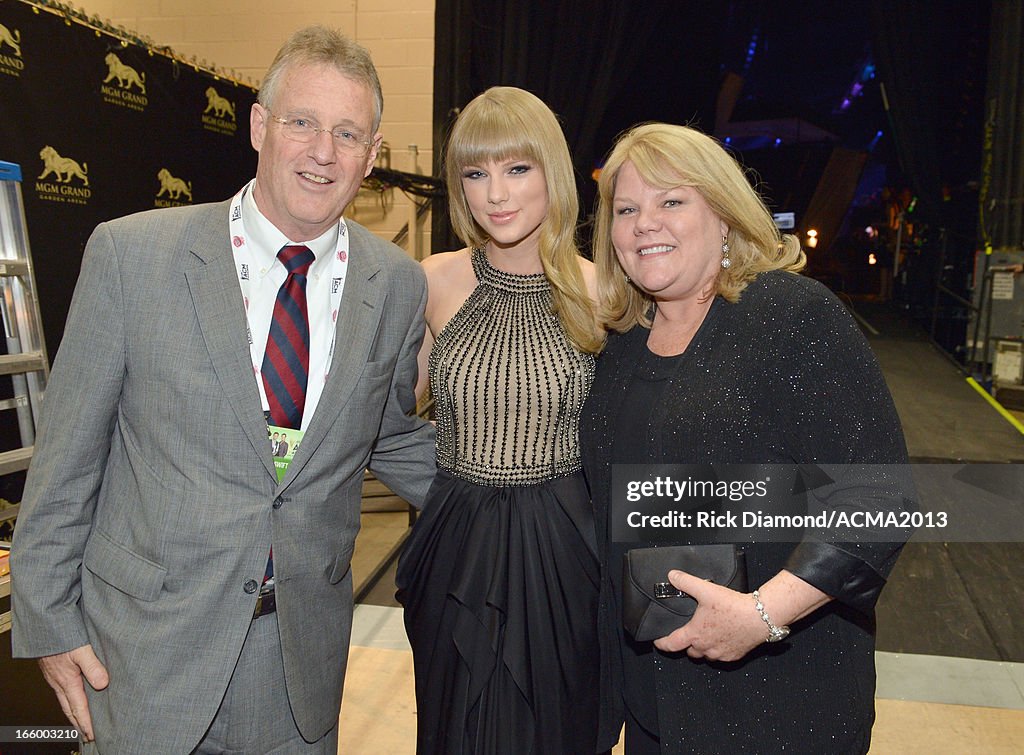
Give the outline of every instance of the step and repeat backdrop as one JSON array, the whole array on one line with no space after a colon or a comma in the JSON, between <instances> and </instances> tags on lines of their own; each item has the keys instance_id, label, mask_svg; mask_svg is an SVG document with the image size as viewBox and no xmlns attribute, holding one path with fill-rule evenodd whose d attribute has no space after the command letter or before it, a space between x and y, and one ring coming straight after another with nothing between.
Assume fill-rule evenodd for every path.
<instances>
[{"instance_id":1,"label":"step and repeat backdrop","mask_svg":"<svg viewBox=\"0 0 1024 755\"><path fill-rule=\"evenodd\" d=\"M0 159L22 166L22 192L50 360L58 346L86 241L98 222L138 211L226 199L255 174L256 154L250 143L248 119L256 91L136 42L127 41L77 19L22 0L0 0Z\"/></svg>"}]
</instances>

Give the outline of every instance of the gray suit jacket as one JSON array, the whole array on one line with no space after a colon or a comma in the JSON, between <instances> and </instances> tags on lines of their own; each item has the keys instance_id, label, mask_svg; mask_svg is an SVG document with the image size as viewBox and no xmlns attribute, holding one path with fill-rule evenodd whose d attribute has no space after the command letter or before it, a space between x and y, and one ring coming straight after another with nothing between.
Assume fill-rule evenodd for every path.
<instances>
[{"instance_id":1,"label":"gray suit jacket","mask_svg":"<svg viewBox=\"0 0 1024 755\"><path fill-rule=\"evenodd\" d=\"M230 248L227 202L147 212L99 225L90 240L52 376L17 527L13 556L14 653L25 658L53 654L91 643L111 675L108 689L88 694L99 750L106 753L188 752L198 743L217 710L248 629L269 548L273 544L278 613L288 695L300 731L312 741L336 724L340 704L353 608L349 565L359 525L362 476L367 465L400 495L419 505L434 473L433 426L413 418L416 358L424 330L425 281L418 265L397 249L350 221L350 262L339 316L332 371L314 416L284 480L278 484L249 354L245 313Z\"/></svg>"}]
</instances>

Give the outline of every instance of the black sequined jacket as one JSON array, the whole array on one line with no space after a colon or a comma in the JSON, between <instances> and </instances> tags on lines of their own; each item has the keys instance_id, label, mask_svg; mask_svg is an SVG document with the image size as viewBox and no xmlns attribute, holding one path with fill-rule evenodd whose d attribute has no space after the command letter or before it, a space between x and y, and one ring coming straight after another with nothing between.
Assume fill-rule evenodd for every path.
<instances>
[{"instance_id":1,"label":"black sequined jacket","mask_svg":"<svg viewBox=\"0 0 1024 755\"><path fill-rule=\"evenodd\" d=\"M580 422L584 464L595 508L603 571L600 610L603 681L601 745L609 748L619 735L623 714L623 675L643 675L632 687L652 689L658 710L633 711L641 721L650 721L673 752L750 751L841 752L866 750L873 718L873 607L903 543L847 541L756 544L745 546L751 590L785 568L832 596L835 601L795 624L789 641L757 648L739 663L695 663L684 655L672 658L623 637L618 598L612 591L612 570L620 570L622 554L628 546L611 542L608 527L613 443L622 396L631 390L633 368L646 347L648 330L637 326L627 333L610 336ZM760 275L733 305L717 298L665 387L658 410L652 413L647 445L651 463L692 464L906 464L907 456L901 426L883 376L860 331L839 300L821 284L793 273L771 272ZM860 479L853 473L833 490L830 505L851 509L898 510L908 506L913 491L892 480Z\"/></svg>"}]
</instances>

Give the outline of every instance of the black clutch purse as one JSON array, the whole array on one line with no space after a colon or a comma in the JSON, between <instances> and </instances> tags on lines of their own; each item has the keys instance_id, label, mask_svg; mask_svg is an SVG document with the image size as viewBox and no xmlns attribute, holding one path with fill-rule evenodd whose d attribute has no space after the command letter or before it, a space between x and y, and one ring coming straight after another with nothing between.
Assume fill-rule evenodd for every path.
<instances>
[{"instance_id":1,"label":"black clutch purse","mask_svg":"<svg viewBox=\"0 0 1024 755\"><path fill-rule=\"evenodd\" d=\"M669 634L689 621L697 607L696 600L675 588L668 580L667 573L675 568L741 592L748 591L745 553L733 544L713 544L708 545L675 546L635 549L625 552L623 560L623 623L626 630L636 641L649 641Z\"/></svg>"}]
</instances>

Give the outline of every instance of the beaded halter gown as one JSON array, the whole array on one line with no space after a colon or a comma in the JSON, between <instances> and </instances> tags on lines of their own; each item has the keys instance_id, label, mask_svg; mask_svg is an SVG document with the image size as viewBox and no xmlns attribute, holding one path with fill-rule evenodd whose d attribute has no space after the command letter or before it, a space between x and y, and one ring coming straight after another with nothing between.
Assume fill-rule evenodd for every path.
<instances>
[{"instance_id":1,"label":"beaded halter gown","mask_svg":"<svg viewBox=\"0 0 1024 755\"><path fill-rule=\"evenodd\" d=\"M598 678L596 618L598 575L593 514L582 476L577 423L594 374L594 358L573 348L552 308L551 290L544 274L514 275L492 268L482 249L471 252L478 286L437 337L429 361L430 382L436 405L438 475L400 561L397 581L415 664L419 754L486 755L497 753L591 753L595 752Z\"/></svg>"}]
</instances>

